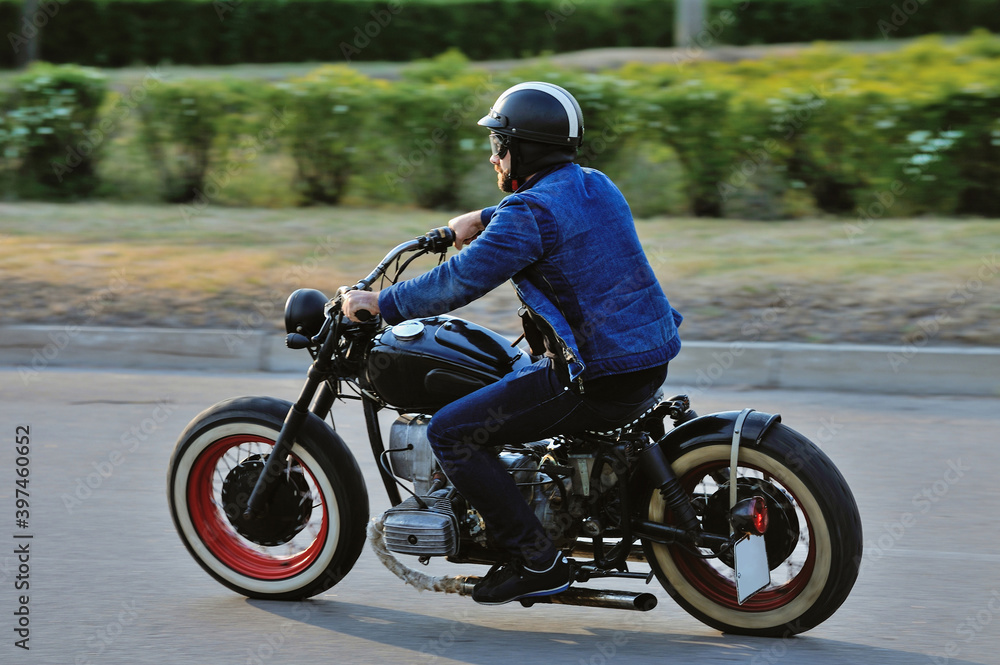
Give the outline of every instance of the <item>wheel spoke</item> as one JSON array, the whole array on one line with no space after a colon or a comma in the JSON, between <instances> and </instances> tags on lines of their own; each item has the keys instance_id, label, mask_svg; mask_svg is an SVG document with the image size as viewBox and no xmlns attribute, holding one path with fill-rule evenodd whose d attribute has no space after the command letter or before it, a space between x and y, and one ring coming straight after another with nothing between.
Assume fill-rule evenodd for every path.
<instances>
[{"instance_id":1,"label":"wheel spoke","mask_svg":"<svg viewBox=\"0 0 1000 665\"><path fill-rule=\"evenodd\" d=\"M813 553L809 536L808 521L801 507L789 490L771 473L741 463L737 468L740 491L745 493L751 486L753 491L764 493L762 483L777 489L792 501L800 530L794 537L795 546L789 556L771 571L772 583L751 600L762 607L776 606L786 602L800 591L809 573ZM675 563L688 581L703 593L721 605L738 608L735 590L735 571L732 567L731 554L728 560L698 557L680 546L667 546ZM691 470L679 480L689 495L700 497L699 502L707 506L713 496L717 506L720 500L728 507L730 469L727 462L720 459L717 463ZM709 553L708 548L699 548L703 554ZM753 484L748 487L743 483L747 481ZM725 493L721 497L716 495L721 492Z\"/></svg>"},{"instance_id":2,"label":"wheel spoke","mask_svg":"<svg viewBox=\"0 0 1000 665\"><path fill-rule=\"evenodd\" d=\"M294 465L304 470L308 493L299 503L308 502L312 508L308 521L298 533L285 543L273 546L255 543L240 534L226 515L222 497L223 488L232 472L251 456L265 454L273 445L261 441L257 438L236 436L221 440L208 447L195 464L192 474L194 489L192 511L197 513L196 528L204 531L202 540L210 544L213 554L232 568L246 575L268 579L289 576L310 563L318 554L329 526L329 517L311 470L301 464L300 460L290 458L285 473L290 473Z\"/></svg>"}]
</instances>

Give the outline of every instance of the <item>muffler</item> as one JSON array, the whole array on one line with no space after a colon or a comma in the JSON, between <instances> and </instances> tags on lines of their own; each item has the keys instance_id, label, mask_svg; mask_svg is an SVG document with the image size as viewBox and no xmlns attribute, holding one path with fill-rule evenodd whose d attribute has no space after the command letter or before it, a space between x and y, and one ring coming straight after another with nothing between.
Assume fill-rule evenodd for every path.
<instances>
[{"instance_id":1,"label":"muffler","mask_svg":"<svg viewBox=\"0 0 1000 665\"><path fill-rule=\"evenodd\" d=\"M603 590L584 588L572 587L566 591L555 595L529 598L520 601L522 605L528 607L537 603L556 604L642 611L650 611L656 607L658 600L653 594L644 592L640 593L612 590ZM474 585L478 578L468 577L461 583L460 595L471 595Z\"/></svg>"}]
</instances>

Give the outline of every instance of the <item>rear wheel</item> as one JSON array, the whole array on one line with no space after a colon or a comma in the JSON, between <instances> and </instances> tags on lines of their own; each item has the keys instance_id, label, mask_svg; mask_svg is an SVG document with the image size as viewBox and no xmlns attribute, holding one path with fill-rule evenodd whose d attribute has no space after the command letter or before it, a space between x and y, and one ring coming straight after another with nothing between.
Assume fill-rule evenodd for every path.
<instances>
[{"instance_id":1,"label":"rear wheel","mask_svg":"<svg viewBox=\"0 0 1000 665\"><path fill-rule=\"evenodd\" d=\"M798 433L779 424L767 432L759 446L739 448L737 488L740 498L752 493L765 496L772 519L765 537L772 583L743 604L738 604L731 556L714 557L708 549L643 542L649 561L661 584L681 606L698 619L722 631L749 635L788 636L813 628L833 614L847 597L856 579L862 551L861 521L856 504L845 480L826 455ZM707 530L718 533L727 527L725 518L719 520L720 503L727 512L731 442L720 440L681 445L671 464ZM649 494L648 520L669 524L670 520L659 492Z\"/></svg>"},{"instance_id":2,"label":"rear wheel","mask_svg":"<svg viewBox=\"0 0 1000 665\"><path fill-rule=\"evenodd\" d=\"M247 522L242 516L249 496L278 435L290 403L269 398L245 397L220 403L198 416L183 432L173 454L168 473L168 498L174 523L187 549L207 572L228 588L250 597L272 599L298 599L319 594L340 581L355 564L364 543L369 501L360 468L340 437L315 416L309 417L297 437L264 518Z\"/></svg>"}]
</instances>

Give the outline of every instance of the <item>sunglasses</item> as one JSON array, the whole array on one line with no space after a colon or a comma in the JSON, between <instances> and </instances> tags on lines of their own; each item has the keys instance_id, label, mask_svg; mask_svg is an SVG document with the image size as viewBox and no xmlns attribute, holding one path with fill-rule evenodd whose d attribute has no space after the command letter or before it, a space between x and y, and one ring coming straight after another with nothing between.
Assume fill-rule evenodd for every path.
<instances>
[{"instance_id":1,"label":"sunglasses","mask_svg":"<svg viewBox=\"0 0 1000 665\"><path fill-rule=\"evenodd\" d=\"M489 138L492 154L497 157L502 159L506 155L508 148L509 137L500 134L490 133Z\"/></svg>"}]
</instances>

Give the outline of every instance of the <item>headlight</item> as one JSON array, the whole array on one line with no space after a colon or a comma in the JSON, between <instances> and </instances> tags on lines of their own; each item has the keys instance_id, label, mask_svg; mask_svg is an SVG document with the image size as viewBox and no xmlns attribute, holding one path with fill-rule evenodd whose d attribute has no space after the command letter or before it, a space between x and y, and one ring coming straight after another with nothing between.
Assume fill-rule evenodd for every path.
<instances>
[{"instance_id":1,"label":"headlight","mask_svg":"<svg viewBox=\"0 0 1000 665\"><path fill-rule=\"evenodd\" d=\"M313 289L298 289L291 294L285 303L285 325L287 333L297 333L310 337L315 336L320 330L325 320L324 308L329 299L320 291Z\"/></svg>"}]
</instances>

